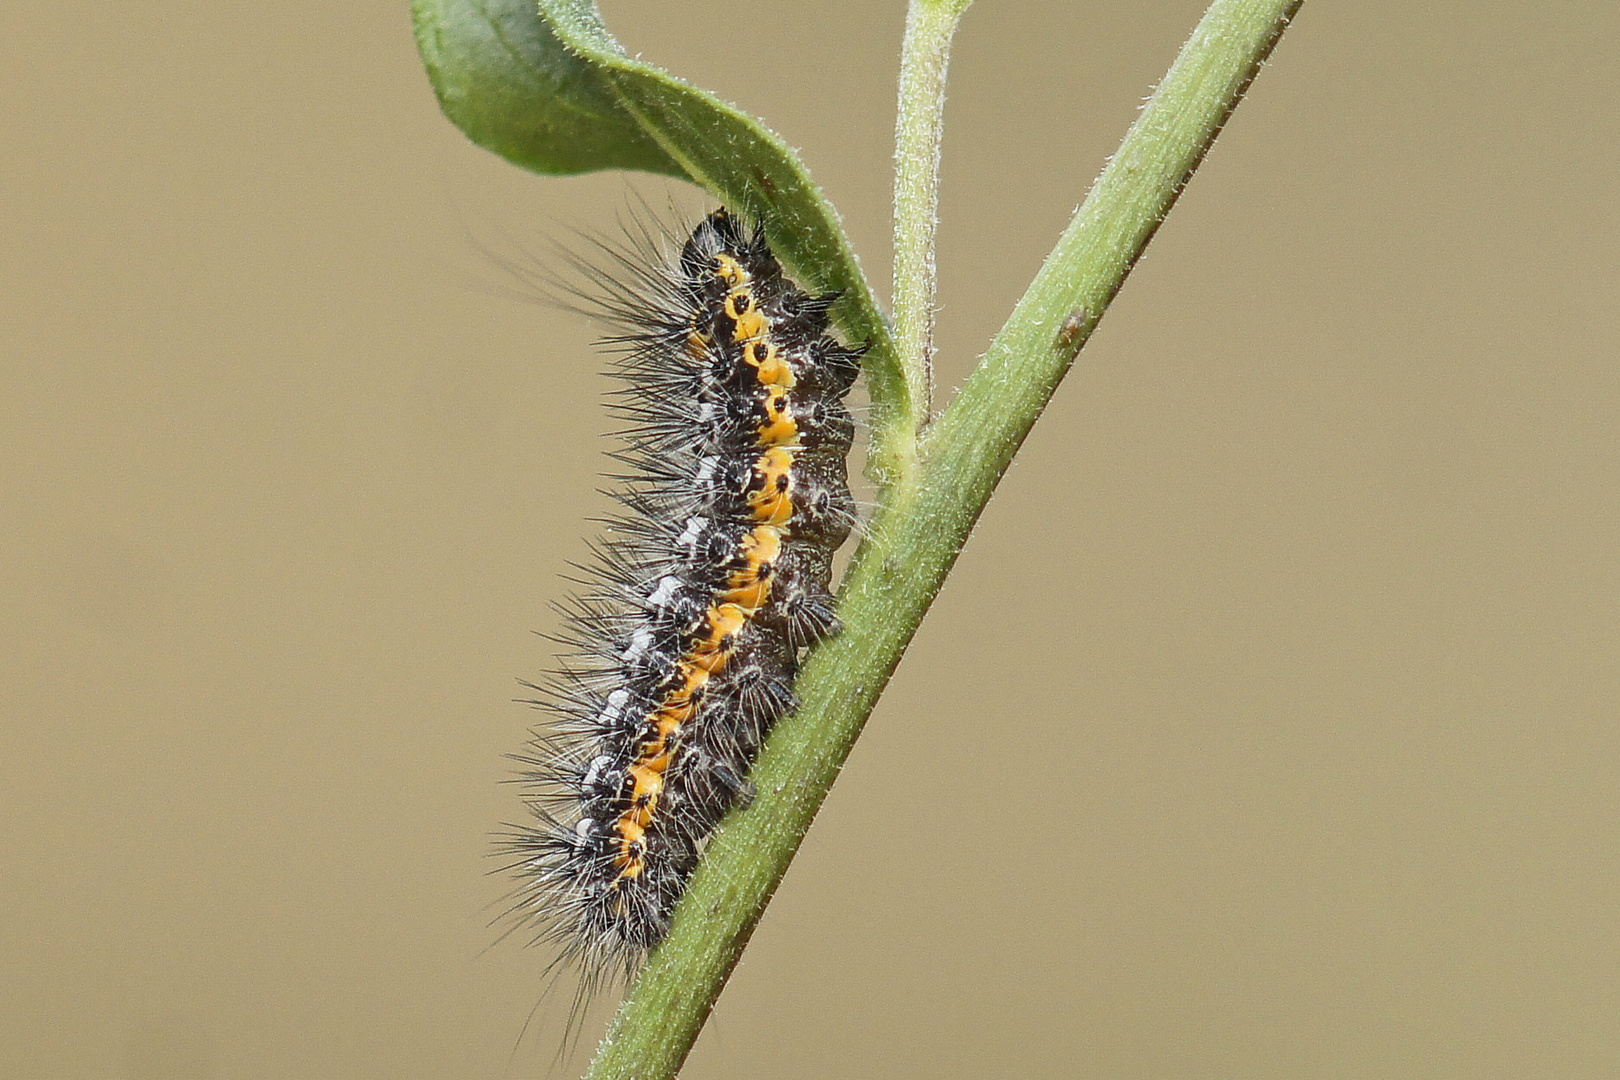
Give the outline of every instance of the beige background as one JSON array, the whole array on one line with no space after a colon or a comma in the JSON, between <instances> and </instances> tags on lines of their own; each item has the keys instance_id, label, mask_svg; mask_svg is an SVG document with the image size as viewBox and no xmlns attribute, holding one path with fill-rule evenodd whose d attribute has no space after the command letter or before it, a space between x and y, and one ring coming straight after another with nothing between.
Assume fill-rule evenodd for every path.
<instances>
[{"instance_id":1,"label":"beige background","mask_svg":"<svg viewBox=\"0 0 1620 1080\"><path fill-rule=\"evenodd\" d=\"M1619 10L1613 4L1311 2L1031 437L879 710L692 1058L692 1079L866 1077L1612 1077L1620 1074L1620 548ZM63 3L21 5L7 16L0 306L0 1075L10 1078L502 1078L546 1073L560 1002L540 1000L544 954L494 940L488 833L520 812L502 778L529 722L513 680L542 671L565 560L581 555L607 428L589 325L490 293L498 274L468 236L533 250L571 225L608 233L635 190L666 201L660 181L531 178L471 146L440 116L415 57L405 3ZM944 382L959 382L1196 18L1200 2L979 2L962 27L949 120L942 241ZM629 45L760 113L802 149L882 281L897 3L608 3Z\"/></svg>"}]
</instances>

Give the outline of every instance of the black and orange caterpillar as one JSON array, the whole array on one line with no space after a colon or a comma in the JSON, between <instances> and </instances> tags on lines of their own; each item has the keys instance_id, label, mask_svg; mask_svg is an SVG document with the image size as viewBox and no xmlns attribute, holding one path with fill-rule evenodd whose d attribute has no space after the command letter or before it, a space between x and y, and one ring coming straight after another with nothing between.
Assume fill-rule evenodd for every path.
<instances>
[{"instance_id":1,"label":"black and orange caterpillar","mask_svg":"<svg viewBox=\"0 0 1620 1080\"><path fill-rule=\"evenodd\" d=\"M538 702L557 716L522 756L526 794L537 819L502 841L517 880L516 913L583 970L588 985L628 975L663 936L704 844L727 811L750 796L747 775L772 724L796 705L791 688L803 648L838 631L830 588L832 556L856 523L846 468L855 425L843 402L859 372L860 349L841 345L828 331L835 294L811 296L786 277L763 234L720 209L703 219L675 253L639 263L618 252L619 275L593 306L613 324L614 376L622 382L613 407L627 422L618 459L631 469L613 493L625 512L610 521L580 594L564 607L566 654Z\"/></svg>"}]
</instances>

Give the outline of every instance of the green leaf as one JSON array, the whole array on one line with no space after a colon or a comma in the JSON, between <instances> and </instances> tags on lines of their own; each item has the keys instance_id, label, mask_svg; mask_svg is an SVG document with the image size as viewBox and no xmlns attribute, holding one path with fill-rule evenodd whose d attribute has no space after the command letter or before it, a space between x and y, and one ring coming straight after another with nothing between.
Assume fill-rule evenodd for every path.
<instances>
[{"instance_id":1,"label":"green leaf","mask_svg":"<svg viewBox=\"0 0 1620 1080\"><path fill-rule=\"evenodd\" d=\"M807 289L845 294L834 314L849 338L871 345L864 362L873 406L871 467L879 478L896 473L898 464L912 455L912 433L905 429L912 394L897 365L889 327L832 208L792 148L754 117L652 65L629 56L606 29L592 0L517 0L413 0L419 47L445 112L475 142L537 173L569 173L618 167L685 177L744 215L765 220L774 249Z\"/></svg>"},{"instance_id":2,"label":"green leaf","mask_svg":"<svg viewBox=\"0 0 1620 1080\"><path fill-rule=\"evenodd\" d=\"M571 53L555 35L532 0L413 0L413 14L420 53L445 114L474 142L533 172L565 175L620 167L684 177L684 171L621 105L617 91L591 63Z\"/></svg>"}]
</instances>

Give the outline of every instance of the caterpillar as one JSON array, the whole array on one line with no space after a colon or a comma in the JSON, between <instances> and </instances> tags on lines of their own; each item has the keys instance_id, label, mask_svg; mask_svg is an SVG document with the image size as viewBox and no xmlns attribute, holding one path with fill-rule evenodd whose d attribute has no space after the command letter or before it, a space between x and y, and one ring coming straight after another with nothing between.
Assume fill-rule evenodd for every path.
<instances>
[{"instance_id":1,"label":"caterpillar","mask_svg":"<svg viewBox=\"0 0 1620 1080\"><path fill-rule=\"evenodd\" d=\"M788 278L763 233L720 208L702 219L678 248L659 255L653 238L638 251L612 251L616 274L597 273L608 295L589 304L614 330L603 342L615 359L610 373L621 383L609 406L625 422L616 459L629 470L610 493L620 505L563 614L559 667L534 700L555 718L523 752L520 782L534 818L500 842L517 883L512 911L537 939L559 946L558 962L579 968L586 988L629 976L667 933L671 914L709 837L728 810L752 797L747 775L772 724L796 706L792 685L804 648L838 631L830 587L832 556L855 526L846 462L856 426L843 402L857 376L864 348L847 347L828 332L836 293L811 295Z\"/></svg>"}]
</instances>

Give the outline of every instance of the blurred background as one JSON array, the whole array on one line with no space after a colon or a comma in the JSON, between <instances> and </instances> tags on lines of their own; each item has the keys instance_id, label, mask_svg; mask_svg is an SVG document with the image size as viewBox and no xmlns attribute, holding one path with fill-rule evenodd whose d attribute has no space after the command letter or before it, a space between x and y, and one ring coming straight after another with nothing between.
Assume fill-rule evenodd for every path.
<instances>
[{"instance_id":1,"label":"blurred background","mask_svg":"<svg viewBox=\"0 0 1620 1080\"><path fill-rule=\"evenodd\" d=\"M688 1077L1611 1077L1620 1073L1620 364L1620 11L1612 3L1312 1L1296 21L1030 438L871 722L688 1065ZM637 198L700 213L703 201L651 177L531 177L471 145L441 116L417 58L406 3L63 3L20 6L7 21L0 257L0 1075L27 1080L542 1077L550 1070L566 993L541 1001L547 957L491 929L507 887L487 857L489 833L522 814L505 759L539 717L511 701L546 665L565 563L583 553L609 428L590 324L500 295L481 241L537 252L573 227L610 235ZM940 376L946 393L963 379L1201 12L1200 0L980 0L957 39L944 170ZM761 115L803 152L886 294L891 130L901 4L612 0L605 13L627 46Z\"/></svg>"}]
</instances>

